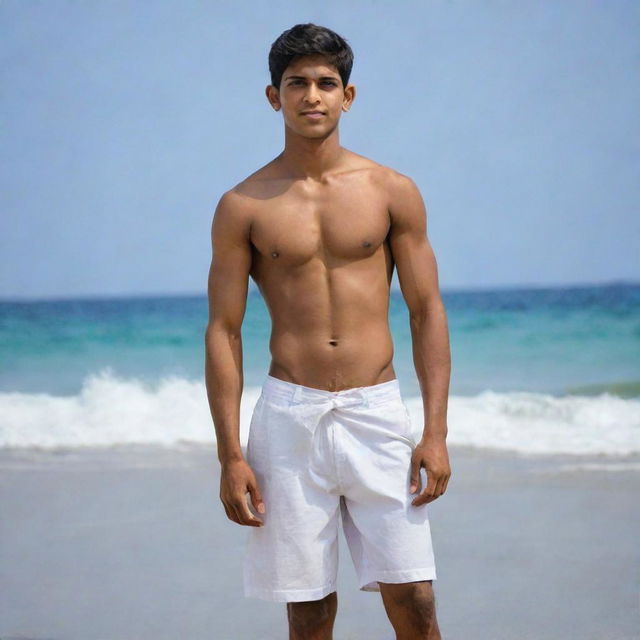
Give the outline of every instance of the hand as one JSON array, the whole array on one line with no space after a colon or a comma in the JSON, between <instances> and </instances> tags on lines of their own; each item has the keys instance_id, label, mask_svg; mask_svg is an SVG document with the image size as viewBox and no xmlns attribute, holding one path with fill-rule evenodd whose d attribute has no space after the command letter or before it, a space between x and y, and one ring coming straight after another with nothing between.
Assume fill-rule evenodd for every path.
<instances>
[{"instance_id":1,"label":"hand","mask_svg":"<svg viewBox=\"0 0 640 640\"><path fill-rule=\"evenodd\" d=\"M417 491L419 495L412 501L412 505L419 506L430 502L438 498L445 492L451 473L446 444L444 438L430 439L423 438L416 446L412 454L411 463L410 490L411 494ZM423 465L426 469L427 477L427 485L421 494L421 480L420 469Z\"/></svg>"},{"instance_id":2,"label":"hand","mask_svg":"<svg viewBox=\"0 0 640 640\"><path fill-rule=\"evenodd\" d=\"M223 464L222 468L220 488L220 498L224 506L226 514L230 520L242 525L253 526L263 526L263 521L253 515L249 509L245 494L250 493L252 505L259 513L264 513L265 509L260 489L253 471L247 461L243 459Z\"/></svg>"}]
</instances>

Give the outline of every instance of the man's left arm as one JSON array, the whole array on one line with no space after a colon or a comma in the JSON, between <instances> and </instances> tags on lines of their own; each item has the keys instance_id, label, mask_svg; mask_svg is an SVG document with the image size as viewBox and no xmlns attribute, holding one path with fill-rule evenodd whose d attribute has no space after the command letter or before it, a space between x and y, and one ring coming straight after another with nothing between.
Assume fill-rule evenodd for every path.
<instances>
[{"instance_id":1,"label":"man's left arm","mask_svg":"<svg viewBox=\"0 0 640 640\"><path fill-rule=\"evenodd\" d=\"M424 427L422 437L412 453L410 491L420 493L411 504L418 506L435 500L445 492L451 473L446 443L447 430L447 410L451 363L447 318L439 289L436 259L427 235L427 214L425 205L418 188L411 178L393 171L389 175L389 211L391 222L389 242L397 270L400 287L409 311L414 363L422 394L424 410ZM426 469L427 485L421 493L420 469L423 465Z\"/></svg>"}]
</instances>

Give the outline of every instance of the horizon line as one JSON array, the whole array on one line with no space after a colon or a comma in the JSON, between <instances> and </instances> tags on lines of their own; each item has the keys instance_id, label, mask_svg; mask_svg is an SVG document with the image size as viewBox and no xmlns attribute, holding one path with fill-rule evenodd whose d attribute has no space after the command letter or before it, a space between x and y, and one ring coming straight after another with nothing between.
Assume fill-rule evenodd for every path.
<instances>
[{"instance_id":1,"label":"horizon line","mask_svg":"<svg viewBox=\"0 0 640 640\"><path fill-rule=\"evenodd\" d=\"M484 293L508 291L541 290L588 288L601 288L623 286L640 286L640 280L619 278L598 282L580 282L547 284L541 283L530 283L491 285L463 285L440 287L441 295L468 293ZM95 293L68 295L61 295L55 294L48 296L0 297L0 303L22 303L88 301L124 299L183 298L208 298L205 290L200 292L157 292L135 293ZM251 284L246 296L260 293L257 285ZM390 293L401 293L400 286L390 286Z\"/></svg>"}]
</instances>

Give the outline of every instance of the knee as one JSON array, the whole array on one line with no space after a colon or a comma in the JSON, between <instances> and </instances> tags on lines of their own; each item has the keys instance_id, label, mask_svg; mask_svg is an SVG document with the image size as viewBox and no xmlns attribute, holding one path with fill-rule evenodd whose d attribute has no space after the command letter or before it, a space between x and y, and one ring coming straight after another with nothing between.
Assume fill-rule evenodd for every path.
<instances>
[{"instance_id":1,"label":"knee","mask_svg":"<svg viewBox=\"0 0 640 640\"><path fill-rule=\"evenodd\" d=\"M433 609L435 604L435 598L431 581L419 581L400 585L395 589L391 590L391 596L395 603L402 606L427 610Z\"/></svg>"},{"instance_id":2,"label":"knee","mask_svg":"<svg viewBox=\"0 0 640 640\"><path fill-rule=\"evenodd\" d=\"M415 628L421 630L426 630L430 627L435 616L435 598L431 581L421 581L401 585L391 591L391 597L395 606L404 611L408 622Z\"/></svg>"},{"instance_id":3,"label":"knee","mask_svg":"<svg viewBox=\"0 0 640 640\"><path fill-rule=\"evenodd\" d=\"M439 629L437 624L435 610L435 599L431 581L418 581L413 583L396 584L380 583L384 602L390 620L397 634L397 638L403 640L419 638L440 639Z\"/></svg>"},{"instance_id":4,"label":"knee","mask_svg":"<svg viewBox=\"0 0 640 640\"><path fill-rule=\"evenodd\" d=\"M335 618L337 607L337 595L335 591L319 600L299 602L287 602L287 616L290 627L298 633L303 634L309 634L322 629L328 626L331 627Z\"/></svg>"}]
</instances>

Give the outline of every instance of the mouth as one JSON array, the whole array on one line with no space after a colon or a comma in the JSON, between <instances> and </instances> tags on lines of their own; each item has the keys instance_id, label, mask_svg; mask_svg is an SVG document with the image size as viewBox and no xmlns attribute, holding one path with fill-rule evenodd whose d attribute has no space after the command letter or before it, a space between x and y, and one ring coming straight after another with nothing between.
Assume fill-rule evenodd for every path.
<instances>
[{"instance_id":1,"label":"mouth","mask_svg":"<svg viewBox=\"0 0 640 640\"><path fill-rule=\"evenodd\" d=\"M302 112L301 115L308 117L312 119L318 119L322 117L324 117L325 113L324 112L316 111L308 111L306 112Z\"/></svg>"}]
</instances>

